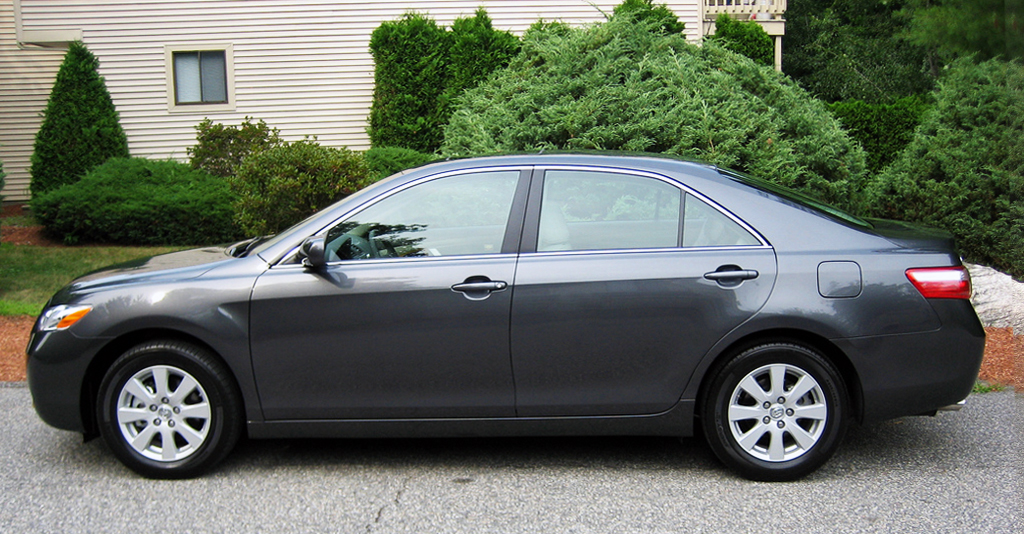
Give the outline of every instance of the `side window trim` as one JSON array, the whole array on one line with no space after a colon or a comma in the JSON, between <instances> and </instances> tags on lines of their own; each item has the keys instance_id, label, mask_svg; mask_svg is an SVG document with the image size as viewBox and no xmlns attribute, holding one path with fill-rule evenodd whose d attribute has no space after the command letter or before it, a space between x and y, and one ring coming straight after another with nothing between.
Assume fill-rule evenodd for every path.
<instances>
[{"instance_id":1,"label":"side window trim","mask_svg":"<svg viewBox=\"0 0 1024 534\"><path fill-rule=\"evenodd\" d=\"M572 255L620 253L624 251L655 252L668 250L689 251L734 249L772 248L767 240L757 231L751 227L747 223L704 195L678 181L657 173L633 169L572 165L547 165L534 168L526 213L526 219L521 241L520 253ZM544 251L538 252L537 247L539 235L540 216L545 177L548 171L567 171L600 172L645 177L659 180L679 189L682 193L679 209L679 229L676 247L667 248L583 250L575 251ZM685 203L686 195L691 195L737 224L752 235L760 243L757 245L730 245L691 247L683 247L685 216Z\"/></svg>"}]
</instances>

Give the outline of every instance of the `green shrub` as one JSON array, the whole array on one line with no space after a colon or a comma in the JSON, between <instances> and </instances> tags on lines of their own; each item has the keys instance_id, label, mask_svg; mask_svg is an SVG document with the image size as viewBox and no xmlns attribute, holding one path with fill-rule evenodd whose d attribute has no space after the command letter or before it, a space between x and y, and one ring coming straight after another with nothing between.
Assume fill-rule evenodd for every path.
<instances>
[{"instance_id":1,"label":"green shrub","mask_svg":"<svg viewBox=\"0 0 1024 534\"><path fill-rule=\"evenodd\" d=\"M520 47L519 39L508 31L497 31L492 26L492 22L484 9L480 7L472 18L460 18L454 21L451 32L451 43L448 60L448 84L445 91L447 103L467 89L474 87L489 76L495 70L505 67L518 52ZM444 117L446 121L450 113L446 108Z\"/></svg>"},{"instance_id":2,"label":"green shrub","mask_svg":"<svg viewBox=\"0 0 1024 534\"><path fill-rule=\"evenodd\" d=\"M231 189L239 196L235 208L237 222L247 235L266 235L281 231L356 190L368 178L368 170L363 156L346 148L336 149L321 146L313 140L308 139L271 148L247 158L238 169L237 175L229 179Z\"/></svg>"},{"instance_id":3,"label":"green shrub","mask_svg":"<svg viewBox=\"0 0 1024 534\"><path fill-rule=\"evenodd\" d=\"M35 197L31 203L34 215L46 228L47 232L69 244L82 242L133 245L202 245L228 241L241 237L233 223L231 205L234 198L224 180L178 162L149 160L142 158L113 158L88 173L78 182Z\"/></svg>"},{"instance_id":4,"label":"green shrub","mask_svg":"<svg viewBox=\"0 0 1024 534\"><path fill-rule=\"evenodd\" d=\"M875 178L869 186L870 205L874 216L922 222L945 228L956 236L962 254L969 260L987 264L1020 278L1024 276L1024 67L1021 63L991 60L977 65L968 58L954 61L939 83L935 107L927 113L913 140L892 166Z\"/></svg>"},{"instance_id":5,"label":"green shrub","mask_svg":"<svg viewBox=\"0 0 1024 534\"><path fill-rule=\"evenodd\" d=\"M281 144L278 130L267 126L263 119L254 125L247 115L239 127L215 124L209 119L205 119L196 126L197 134L197 144L187 149L192 168L204 170L216 176L225 177L233 176L236 169L244 159L253 154Z\"/></svg>"},{"instance_id":6,"label":"green shrub","mask_svg":"<svg viewBox=\"0 0 1024 534\"><path fill-rule=\"evenodd\" d=\"M397 146L430 153L440 145L445 113L443 95L448 84L448 56L452 38L445 29L421 14L409 13L398 21L385 22L372 33L369 45L375 64L375 84L369 120L369 136L374 147Z\"/></svg>"},{"instance_id":7,"label":"green shrub","mask_svg":"<svg viewBox=\"0 0 1024 534\"><path fill-rule=\"evenodd\" d=\"M536 25L524 35L522 52L509 66L463 96L446 129L442 155L461 156L545 149L591 149L641 151L676 154L730 167L806 192L839 206L855 206L864 170L864 154L824 106L783 75L710 42L701 47L688 44L683 36L662 33L659 25L616 15L604 24L572 30L561 26Z\"/></svg>"},{"instance_id":8,"label":"green shrub","mask_svg":"<svg viewBox=\"0 0 1024 534\"><path fill-rule=\"evenodd\" d=\"M5 181L6 175L3 168L3 162L4 161L0 160L0 204L1 206L4 198L2 193L5 186Z\"/></svg>"},{"instance_id":9,"label":"green shrub","mask_svg":"<svg viewBox=\"0 0 1024 534\"><path fill-rule=\"evenodd\" d=\"M112 157L129 157L127 138L119 123L118 115L103 79L98 73L99 61L81 42L72 42L58 73L43 115L42 125L36 135L30 168L31 180L30 188L33 196L54 190L63 185L73 183L82 178L88 171Z\"/></svg>"},{"instance_id":10,"label":"green shrub","mask_svg":"<svg viewBox=\"0 0 1024 534\"><path fill-rule=\"evenodd\" d=\"M495 30L484 8L479 8L473 17L456 19L450 32L424 15L410 13L398 21L384 23L373 32L369 46L375 62L375 84L369 130L372 147L402 147L424 152L435 152L442 142L443 128L451 114L451 102L463 91L478 84L495 70L505 66L519 51L519 40L511 32Z\"/></svg>"},{"instance_id":11,"label":"green shrub","mask_svg":"<svg viewBox=\"0 0 1024 534\"><path fill-rule=\"evenodd\" d=\"M829 108L853 137L861 143L867 155L868 169L873 172L880 171L894 160L913 137L914 132L928 106L921 97L912 96L900 99L890 104L871 104L860 101L848 101L829 104Z\"/></svg>"},{"instance_id":12,"label":"green shrub","mask_svg":"<svg viewBox=\"0 0 1024 534\"><path fill-rule=\"evenodd\" d=\"M717 41L727 49L745 56L762 65L770 66L774 65L774 45L772 39L758 23L750 21L738 21L723 13L718 16L715 23L716 27L715 34L709 39Z\"/></svg>"},{"instance_id":13,"label":"green shrub","mask_svg":"<svg viewBox=\"0 0 1024 534\"><path fill-rule=\"evenodd\" d=\"M369 175L367 183L372 183L403 170L421 165L437 159L435 155L422 153L409 149L394 147L385 147L383 148L372 148L364 153Z\"/></svg>"},{"instance_id":14,"label":"green shrub","mask_svg":"<svg viewBox=\"0 0 1024 534\"><path fill-rule=\"evenodd\" d=\"M634 18L644 22L663 34L681 34L685 28L685 24L679 21L673 12L664 4L655 5L652 0L625 0L613 9L613 15L622 18Z\"/></svg>"}]
</instances>

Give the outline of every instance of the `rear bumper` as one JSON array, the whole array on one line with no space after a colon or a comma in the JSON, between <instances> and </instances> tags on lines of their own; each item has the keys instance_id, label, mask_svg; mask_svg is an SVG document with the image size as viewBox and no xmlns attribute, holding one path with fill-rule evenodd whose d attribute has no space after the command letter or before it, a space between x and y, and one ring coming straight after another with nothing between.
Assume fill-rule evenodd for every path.
<instances>
[{"instance_id":1,"label":"rear bumper","mask_svg":"<svg viewBox=\"0 0 1024 534\"><path fill-rule=\"evenodd\" d=\"M957 404L969 395L976 381L984 350L985 336L984 330L970 302L965 300L934 300L930 302L941 320L942 328L930 332L833 340L850 358L858 374L863 401L860 412L862 421L869 422L910 415L929 414L948 406Z\"/></svg>"}]
</instances>

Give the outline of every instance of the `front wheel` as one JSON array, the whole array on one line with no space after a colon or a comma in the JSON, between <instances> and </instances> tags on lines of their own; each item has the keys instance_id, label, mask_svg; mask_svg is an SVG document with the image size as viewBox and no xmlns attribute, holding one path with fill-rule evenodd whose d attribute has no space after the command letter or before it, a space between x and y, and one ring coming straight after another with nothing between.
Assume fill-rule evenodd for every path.
<instances>
[{"instance_id":1,"label":"front wheel","mask_svg":"<svg viewBox=\"0 0 1024 534\"><path fill-rule=\"evenodd\" d=\"M241 434L242 416L240 397L228 371L220 362L205 350L189 344L170 341L157 341L142 344L130 349L116 360L106 374L101 384L97 412L101 434L114 453L125 465L144 476L152 478L189 478L203 473L224 458L234 446Z\"/></svg>"},{"instance_id":2,"label":"front wheel","mask_svg":"<svg viewBox=\"0 0 1024 534\"><path fill-rule=\"evenodd\" d=\"M834 454L845 432L848 415L848 400L844 385L834 367L816 351L801 345L773 342L748 349L725 363L712 380L704 398L701 415L706 437L711 448L724 463L746 478L765 481L793 480L804 476L821 466Z\"/></svg>"}]
</instances>

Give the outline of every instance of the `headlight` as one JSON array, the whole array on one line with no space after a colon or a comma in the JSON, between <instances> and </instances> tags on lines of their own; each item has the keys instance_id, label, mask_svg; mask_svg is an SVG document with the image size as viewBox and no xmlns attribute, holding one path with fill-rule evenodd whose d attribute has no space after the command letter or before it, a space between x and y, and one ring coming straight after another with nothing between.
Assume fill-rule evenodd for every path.
<instances>
[{"instance_id":1,"label":"headlight","mask_svg":"<svg viewBox=\"0 0 1024 534\"><path fill-rule=\"evenodd\" d=\"M40 319L39 326L39 331L46 331L63 330L69 328L88 314L93 309L92 306L74 306L58 305L45 311Z\"/></svg>"}]
</instances>

